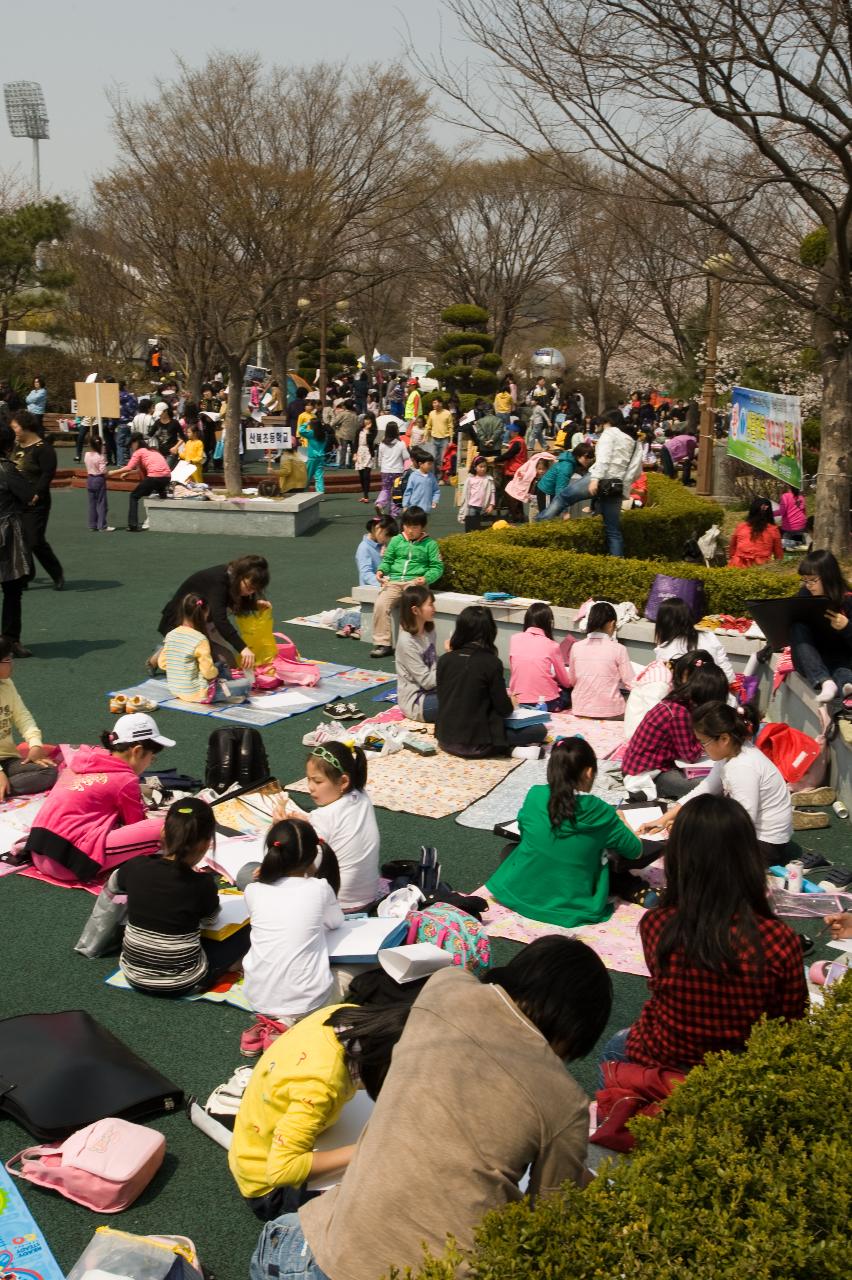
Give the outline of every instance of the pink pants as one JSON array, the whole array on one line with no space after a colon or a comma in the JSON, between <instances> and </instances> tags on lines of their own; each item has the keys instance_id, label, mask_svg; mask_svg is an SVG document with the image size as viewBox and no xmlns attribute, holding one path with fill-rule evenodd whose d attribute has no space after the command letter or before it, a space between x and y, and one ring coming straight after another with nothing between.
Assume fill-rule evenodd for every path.
<instances>
[{"instance_id":1,"label":"pink pants","mask_svg":"<svg viewBox=\"0 0 852 1280\"><path fill-rule=\"evenodd\" d=\"M106 878L115 867L134 857L156 853L159 849L164 817L143 819L137 823L114 828L107 836L102 856L99 860L102 870L91 879L99 881ZM79 879L72 871L46 856L37 853L33 854L33 864L40 871L58 881L77 883Z\"/></svg>"}]
</instances>

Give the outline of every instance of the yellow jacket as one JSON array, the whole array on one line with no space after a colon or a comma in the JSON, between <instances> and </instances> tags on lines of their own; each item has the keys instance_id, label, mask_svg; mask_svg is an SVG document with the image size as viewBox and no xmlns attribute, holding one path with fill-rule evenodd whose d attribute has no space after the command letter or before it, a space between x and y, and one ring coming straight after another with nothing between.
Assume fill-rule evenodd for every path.
<instances>
[{"instance_id":1,"label":"yellow jacket","mask_svg":"<svg viewBox=\"0 0 852 1280\"><path fill-rule=\"evenodd\" d=\"M10 679L0 680L0 759L18 758L18 753L13 735L13 727L23 737L29 747L42 745L42 735L32 715L24 703Z\"/></svg>"},{"instance_id":2,"label":"yellow jacket","mask_svg":"<svg viewBox=\"0 0 852 1280\"><path fill-rule=\"evenodd\" d=\"M252 1199L266 1194L279 1185L299 1186L308 1179L312 1163L312 1154L318 1135L335 1123L345 1104L357 1090L346 1066L343 1048L333 1028L323 1025L334 1010L346 1006L336 1005L316 1011L295 1024L264 1053L253 1072L240 1105L228 1158L230 1168L241 1194Z\"/></svg>"},{"instance_id":3,"label":"yellow jacket","mask_svg":"<svg viewBox=\"0 0 852 1280\"><path fill-rule=\"evenodd\" d=\"M200 439L191 439L180 445L178 453L181 459L195 464L195 471L191 479L199 483L203 481L202 465L204 457L204 445Z\"/></svg>"}]
</instances>

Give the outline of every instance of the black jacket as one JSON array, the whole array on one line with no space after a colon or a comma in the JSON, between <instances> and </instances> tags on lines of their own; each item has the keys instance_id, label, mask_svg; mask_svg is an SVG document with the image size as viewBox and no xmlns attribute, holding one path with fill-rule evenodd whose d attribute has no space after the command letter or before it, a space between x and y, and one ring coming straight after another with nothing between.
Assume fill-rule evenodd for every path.
<instances>
[{"instance_id":1,"label":"black jacket","mask_svg":"<svg viewBox=\"0 0 852 1280\"><path fill-rule=\"evenodd\" d=\"M194 593L208 605L210 621L224 640L239 654L245 646L239 632L228 619L228 611L231 603L229 578L227 565L219 565L194 573L181 584L172 598L164 607L159 626L159 633L164 636L180 624L180 607L185 594ZM255 608L256 597L244 598L244 612L250 612Z\"/></svg>"},{"instance_id":2,"label":"black jacket","mask_svg":"<svg viewBox=\"0 0 852 1280\"><path fill-rule=\"evenodd\" d=\"M50 441L42 440L23 448L16 448L13 457L16 466L32 487L40 505L50 505L50 486L58 465L56 452Z\"/></svg>"},{"instance_id":3,"label":"black jacket","mask_svg":"<svg viewBox=\"0 0 852 1280\"><path fill-rule=\"evenodd\" d=\"M512 713L513 705L507 691L501 659L496 655L474 645L441 655L437 664L437 692L438 698L437 737L440 744L460 748L459 754L482 754L481 748L504 749L508 747L504 719Z\"/></svg>"}]
</instances>

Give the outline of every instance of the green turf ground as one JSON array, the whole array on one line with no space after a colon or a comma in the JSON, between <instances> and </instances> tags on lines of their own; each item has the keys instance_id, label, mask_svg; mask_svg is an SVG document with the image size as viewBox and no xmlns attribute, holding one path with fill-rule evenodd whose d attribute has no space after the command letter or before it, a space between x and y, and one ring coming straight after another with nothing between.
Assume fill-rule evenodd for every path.
<instances>
[{"instance_id":1,"label":"green turf ground","mask_svg":"<svg viewBox=\"0 0 852 1280\"><path fill-rule=\"evenodd\" d=\"M87 531L84 492L62 491L55 495L50 538L64 565L68 588L59 595L42 578L24 597L24 639L36 656L16 664L15 681L49 741L92 741L110 724L105 693L143 679L162 605L186 574L256 548L250 542L162 535L92 534ZM0 998L2 1017L28 1012L84 1008L192 1095L205 1096L241 1062L237 1043L248 1018L237 1010L203 1003L175 1003L109 989L102 984L115 960L89 961L72 950L93 901L88 894L51 888L13 875L0 880L5 960ZM189 1235L219 1280L245 1278L259 1225L235 1192L222 1151L179 1114L153 1122L166 1136L168 1152L164 1169L133 1208L110 1221L131 1232L171 1232ZM369 509L348 495L325 500L325 526L300 540L262 540L256 547L270 560L276 621L328 607L354 583L353 554ZM437 821L377 810L385 857L413 856L421 843L437 845L448 881L463 891L479 886L494 867L500 841L489 833L458 827L453 818ZM28 1186L24 1195L63 1267L69 1270L99 1222L97 1216L50 1193ZM179 743L161 759L197 777L202 775L208 733L221 722L164 710L160 726ZM271 765L282 781L302 774L305 752L300 739L320 718L314 711L263 730ZM368 646L318 630L291 629L303 655L370 666ZM611 1031L632 1021L643 999L645 981L615 973ZM806 836L807 848L822 844L835 862L849 856L850 826L832 817L832 829ZM28 1143L28 1136L10 1121L0 1121L0 1154L4 1160ZM457 529L449 504L431 522L437 534ZM575 1066L575 1075L588 1090L594 1087L594 1065L589 1059ZM112 522L121 526L126 516L126 495L110 495ZM513 954L514 945L498 942L494 949L498 961ZM368 715L377 710L369 692L358 700Z\"/></svg>"}]
</instances>

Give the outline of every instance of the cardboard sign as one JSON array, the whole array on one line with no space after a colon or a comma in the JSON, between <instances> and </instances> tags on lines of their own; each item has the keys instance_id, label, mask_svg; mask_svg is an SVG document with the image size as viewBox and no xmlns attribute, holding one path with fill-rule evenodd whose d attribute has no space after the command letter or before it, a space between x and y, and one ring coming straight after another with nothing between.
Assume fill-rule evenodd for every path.
<instances>
[{"instance_id":1,"label":"cardboard sign","mask_svg":"<svg viewBox=\"0 0 852 1280\"><path fill-rule=\"evenodd\" d=\"M292 449L292 432L288 425L278 422L267 421L257 426L247 427L245 433L247 450L272 449Z\"/></svg>"},{"instance_id":2,"label":"cardboard sign","mask_svg":"<svg viewBox=\"0 0 852 1280\"><path fill-rule=\"evenodd\" d=\"M93 382L75 382L75 393L77 412L80 416L95 418L118 419L120 415L119 388L117 383Z\"/></svg>"}]
</instances>

